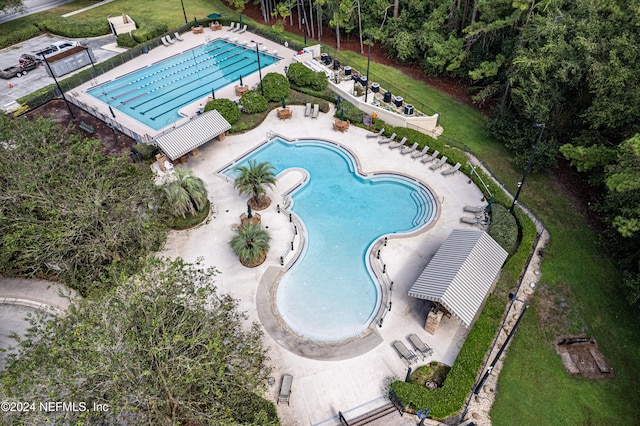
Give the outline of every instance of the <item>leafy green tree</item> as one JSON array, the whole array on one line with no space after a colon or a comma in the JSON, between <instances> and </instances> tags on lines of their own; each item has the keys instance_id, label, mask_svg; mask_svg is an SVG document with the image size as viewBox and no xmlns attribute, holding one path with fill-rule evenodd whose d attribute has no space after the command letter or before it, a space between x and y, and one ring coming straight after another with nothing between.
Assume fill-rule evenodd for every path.
<instances>
[{"instance_id":1,"label":"leafy green tree","mask_svg":"<svg viewBox=\"0 0 640 426\"><path fill-rule=\"evenodd\" d=\"M127 157L120 158L104 155L100 141L85 139L47 119L28 120L20 118L15 120L1 114L0 119L0 272L6 275L31 277L44 276L63 281L84 294L111 285L120 274L129 274L137 269L139 260L160 247L167 233L164 217L158 209L163 197L161 190L154 185L152 171L142 164L130 164Z\"/></svg>"},{"instance_id":2,"label":"leafy green tree","mask_svg":"<svg viewBox=\"0 0 640 426\"><path fill-rule=\"evenodd\" d=\"M242 194L247 194L252 196L251 200L254 208L259 209L259 206L265 203L266 193L266 188L275 186L276 180L274 172L275 167L267 162L258 163L254 160L250 160L247 166L238 166L234 169L237 173L234 183L234 187Z\"/></svg>"},{"instance_id":3,"label":"leafy green tree","mask_svg":"<svg viewBox=\"0 0 640 426\"><path fill-rule=\"evenodd\" d=\"M20 342L17 353L9 356L7 367L1 376L4 396L15 401L84 401L89 409L95 404L107 404L109 411L72 411L3 413L3 424L126 424L149 425L206 424L249 424L276 425L277 419L274 405L259 396L265 391L267 377L270 372L266 350L261 344L262 332L256 323L246 327L247 314L237 311L237 301L230 296L217 294L214 282L216 270L180 260L151 259L138 276L122 278L118 285L98 300L82 300L70 308L65 316L51 322L36 324Z\"/></svg>"},{"instance_id":4,"label":"leafy green tree","mask_svg":"<svg viewBox=\"0 0 640 426\"><path fill-rule=\"evenodd\" d=\"M203 110L206 112L213 110L217 110L230 124L234 124L239 120L240 116L240 111L237 105L232 101L223 97L218 99L214 99L208 102Z\"/></svg>"},{"instance_id":5,"label":"leafy green tree","mask_svg":"<svg viewBox=\"0 0 640 426\"><path fill-rule=\"evenodd\" d=\"M237 228L236 234L230 242L230 245L233 251L239 258L242 264L249 267L254 267L264 262L267 253L269 249L269 245L270 237L267 231L258 223L247 223Z\"/></svg>"},{"instance_id":6,"label":"leafy green tree","mask_svg":"<svg viewBox=\"0 0 640 426\"><path fill-rule=\"evenodd\" d=\"M188 169L176 169L174 173L170 174L168 180L164 185L164 189L170 213L176 217L180 217L184 218L188 215L192 215L199 211L207 205L207 191L203 181L194 175L192 171Z\"/></svg>"},{"instance_id":7,"label":"leafy green tree","mask_svg":"<svg viewBox=\"0 0 640 426\"><path fill-rule=\"evenodd\" d=\"M240 103L243 107L245 112L249 114L253 114L262 112L267 110L268 106L267 100L261 95L259 91L255 90L250 90L244 93L240 99Z\"/></svg>"},{"instance_id":8,"label":"leafy green tree","mask_svg":"<svg viewBox=\"0 0 640 426\"><path fill-rule=\"evenodd\" d=\"M280 101L282 97L287 97L289 92L290 87L289 82L285 76L279 73L272 73L274 72L266 74L260 83L259 88L261 85L263 93L265 98L270 101Z\"/></svg>"}]
</instances>

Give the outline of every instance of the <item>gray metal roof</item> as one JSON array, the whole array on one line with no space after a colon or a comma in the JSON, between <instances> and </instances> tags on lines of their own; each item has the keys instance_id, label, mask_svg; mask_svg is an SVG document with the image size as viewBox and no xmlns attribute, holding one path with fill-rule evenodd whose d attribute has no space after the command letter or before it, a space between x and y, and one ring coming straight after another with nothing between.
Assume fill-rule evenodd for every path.
<instances>
[{"instance_id":1,"label":"gray metal roof","mask_svg":"<svg viewBox=\"0 0 640 426\"><path fill-rule=\"evenodd\" d=\"M231 126L217 110L213 110L204 113L190 121L178 127L172 131L155 139L156 144L165 152L170 159L174 160L197 148L221 134L229 130Z\"/></svg>"},{"instance_id":2,"label":"gray metal roof","mask_svg":"<svg viewBox=\"0 0 640 426\"><path fill-rule=\"evenodd\" d=\"M409 296L441 303L444 307L462 322L465 326L469 327L492 285L499 273L508 255L506 251L485 232L471 229L458 229L452 231L447 239L436 253L409 291Z\"/></svg>"}]
</instances>

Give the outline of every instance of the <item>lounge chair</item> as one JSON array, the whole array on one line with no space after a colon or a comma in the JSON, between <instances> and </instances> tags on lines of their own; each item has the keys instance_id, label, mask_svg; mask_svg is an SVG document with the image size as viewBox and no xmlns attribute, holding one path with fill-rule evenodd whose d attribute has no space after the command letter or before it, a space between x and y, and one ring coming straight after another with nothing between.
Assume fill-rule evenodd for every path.
<instances>
[{"instance_id":1,"label":"lounge chair","mask_svg":"<svg viewBox=\"0 0 640 426\"><path fill-rule=\"evenodd\" d=\"M312 107L311 103L306 103L305 111L304 115L305 117L309 117L311 114Z\"/></svg>"},{"instance_id":2,"label":"lounge chair","mask_svg":"<svg viewBox=\"0 0 640 426\"><path fill-rule=\"evenodd\" d=\"M174 37L179 41L184 41L184 40L180 35L178 32L174 32Z\"/></svg>"},{"instance_id":3,"label":"lounge chair","mask_svg":"<svg viewBox=\"0 0 640 426\"><path fill-rule=\"evenodd\" d=\"M231 22L230 27L229 25L228 31L234 32L236 29L235 24L236 26L235 22ZM239 26L241 24L238 24L238 28Z\"/></svg>"},{"instance_id":4,"label":"lounge chair","mask_svg":"<svg viewBox=\"0 0 640 426\"><path fill-rule=\"evenodd\" d=\"M175 40L172 39L170 35L166 35L166 39L168 43L169 42L171 44L175 43Z\"/></svg>"},{"instance_id":5,"label":"lounge chair","mask_svg":"<svg viewBox=\"0 0 640 426\"><path fill-rule=\"evenodd\" d=\"M396 137L396 133L394 133L388 138L382 138L377 142L380 144L384 144L392 142L395 138Z\"/></svg>"},{"instance_id":6,"label":"lounge chair","mask_svg":"<svg viewBox=\"0 0 640 426\"><path fill-rule=\"evenodd\" d=\"M428 152L429 146L425 146L421 151L417 151L413 153L412 152L411 158L416 159L424 156Z\"/></svg>"},{"instance_id":7,"label":"lounge chair","mask_svg":"<svg viewBox=\"0 0 640 426\"><path fill-rule=\"evenodd\" d=\"M385 129L383 128L376 134L368 134L367 133L366 138L377 138L381 137L384 132Z\"/></svg>"},{"instance_id":8,"label":"lounge chair","mask_svg":"<svg viewBox=\"0 0 640 426\"><path fill-rule=\"evenodd\" d=\"M441 172L442 175L449 175L454 173L460 169L461 165L460 163L456 163L454 166L448 169Z\"/></svg>"},{"instance_id":9,"label":"lounge chair","mask_svg":"<svg viewBox=\"0 0 640 426\"><path fill-rule=\"evenodd\" d=\"M431 166L430 167L431 170L436 170L440 168L446 163L448 158L447 156L443 156L439 161Z\"/></svg>"},{"instance_id":10,"label":"lounge chair","mask_svg":"<svg viewBox=\"0 0 640 426\"><path fill-rule=\"evenodd\" d=\"M403 137L401 141L397 142L394 142L389 145L389 149L392 149L399 148L402 146L403 146L407 139L407 137Z\"/></svg>"},{"instance_id":11,"label":"lounge chair","mask_svg":"<svg viewBox=\"0 0 640 426\"><path fill-rule=\"evenodd\" d=\"M436 150L430 155L428 155L424 157L421 161L424 164L428 163L432 161L438 157L440 151Z\"/></svg>"},{"instance_id":12,"label":"lounge chair","mask_svg":"<svg viewBox=\"0 0 640 426\"><path fill-rule=\"evenodd\" d=\"M280 389L279 391L277 403L285 402L289 405L293 376L285 373L282 377Z\"/></svg>"},{"instance_id":13,"label":"lounge chair","mask_svg":"<svg viewBox=\"0 0 640 426\"><path fill-rule=\"evenodd\" d=\"M397 351L401 358L405 359L409 364L413 363L418 361L418 358L414 352L409 350L401 341L395 341L392 345L396 351Z\"/></svg>"},{"instance_id":14,"label":"lounge chair","mask_svg":"<svg viewBox=\"0 0 640 426\"><path fill-rule=\"evenodd\" d=\"M416 350L423 355L423 359L428 356L429 356L433 353L433 349L426 344L415 334L410 334L407 338L411 343Z\"/></svg>"},{"instance_id":15,"label":"lounge chair","mask_svg":"<svg viewBox=\"0 0 640 426\"><path fill-rule=\"evenodd\" d=\"M161 39L162 43L166 46L170 46L170 44L166 39L164 35Z\"/></svg>"},{"instance_id":16,"label":"lounge chair","mask_svg":"<svg viewBox=\"0 0 640 426\"><path fill-rule=\"evenodd\" d=\"M238 34L242 34L242 33L246 32L247 28L247 25L245 24L242 29L241 28L238 32Z\"/></svg>"},{"instance_id":17,"label":"lounge chair","mask_svg":"<svg viewBox=\"0 0 640 426\"><path fill-rule=\"evenodd\" d=\"M312 114L312 118L317 119L319 114L319 104L314 104L313 107Z\"/></svg>"},{"instance_id":18,"label":"lounge chair","mask_svg":"<svg viewBox=\"0 0 640 426\"><path fill-rule=\"evenodd\" d=\"M401 150L401 154L404 155L414 152L417 148L418 147L418 143L416 142L410 147L403 147Z\"/></svg>"},{"instance_id":19,"label":"lounge chair","mask_svg":"<svg viewBox=\"0 0 640 426\"><path fill-rule=\"evenodd\" d=\"M485 211L487 207L483 206L464 206L463 211L468 212L477 213L481 213Z\"/></svg>"},{"instance_id":20,"label":"lounge chair","mask_svg":"<svg viewBox=\"0 0 640 426\"><path fill-rule=\"evenodd\" d=\"M460 222L473 225L482 224L486 222L484 216L474 217L472 217L464 216L460 218Z\"/></svg>"}]
</instances>

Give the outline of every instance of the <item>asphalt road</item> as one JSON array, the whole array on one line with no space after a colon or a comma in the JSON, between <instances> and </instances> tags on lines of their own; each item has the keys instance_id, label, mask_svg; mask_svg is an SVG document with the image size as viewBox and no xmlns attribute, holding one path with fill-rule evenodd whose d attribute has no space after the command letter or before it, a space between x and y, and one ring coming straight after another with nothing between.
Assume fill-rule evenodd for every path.
<instances>
[{"instance_id":1,"label":"asphalt road","mask_svg":"<svg viewBox=\"0 0 640 426\"><path fill-rule=\"evenodd\" d=\"M63 4L71 2L73 0L24 0L24 10L19 12L4 14L0 15L0 23L6 22L17 19L17 18L53 8Z\"/></svg>"}]
</instances>

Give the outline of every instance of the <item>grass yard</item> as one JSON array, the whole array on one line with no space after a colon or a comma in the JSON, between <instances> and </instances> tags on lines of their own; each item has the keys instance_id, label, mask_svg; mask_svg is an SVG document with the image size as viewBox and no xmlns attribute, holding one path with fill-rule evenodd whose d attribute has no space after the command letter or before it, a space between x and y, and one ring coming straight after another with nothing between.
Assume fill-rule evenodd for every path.
<instances>
[{"instance_id":1,"label":"grass yard","mask_svg":"<svg viewBox=\"0 0 640 426\"><path fill-rule=\"evenodd\" d=\"M540 285L529 311L516 334L498 384L498 395L491 414L494 425L530 424L561 425L637 424L635 417L640 403L640 389L635 384L640 382L640 322L636 310L630 308L617 286L619 279L615 266L601 249L597 237L560 191L552 175L530 175L519 198L543 220L551 235L551 242L545 251ZM396 69L371 62L371 76L385 76L385 80L393 82L397 89L411 95L440 114L440 123L445 129L444 135L467 145L513 193L523 171L514 169L509 154L501 144L490 138L485 129L486 118L472 108L406 76ZM564 370L551 342L560 334L582 332L595 338L614 373L612 380L590 381L569 376ZM68 19L82 19L126 13L165 23L172 29L185 24L180 2L117 0ZM220 0L183 0L188 20L203 19L210 13L216 12L231 20L237 20L238 14L221 5ZM366 57L353 52L343 51L340 59L359 70L366 70ZM0 25L0 34L17 31L38 18L36 14L13 22ZM87 0L78 0L48 12L63 14L95 2ZM504 287L516 286L518 277L514 271L506 271L501 278L501 293L505 292ZM553 315L547 315L549 305L557 305L559 300L565 300L567 306ZM287 35L290 40L301 43L301 36ZM270 30L269 26L258 24L264 30ZM246 23L254 23L250 18L243 18Z\"/></svg>"}]
</instances>

